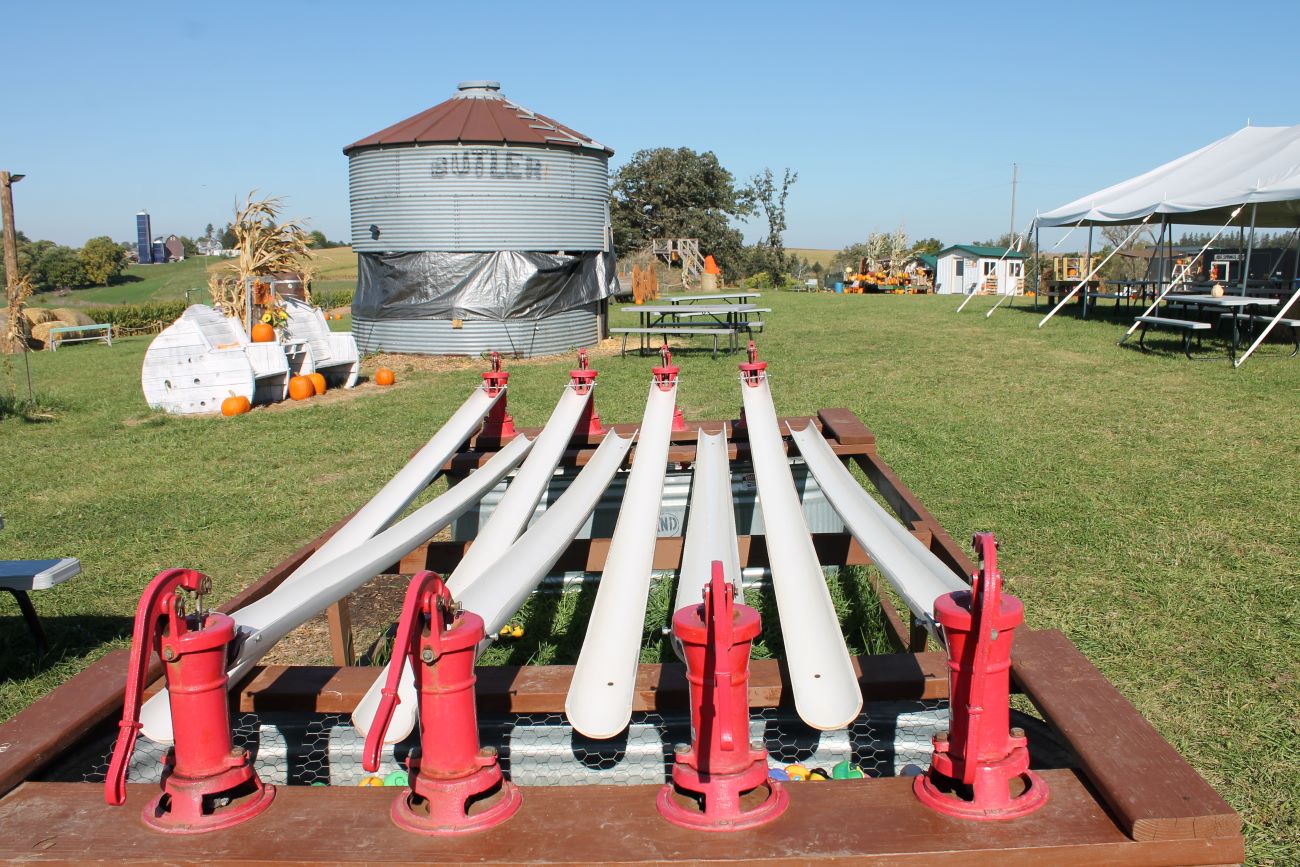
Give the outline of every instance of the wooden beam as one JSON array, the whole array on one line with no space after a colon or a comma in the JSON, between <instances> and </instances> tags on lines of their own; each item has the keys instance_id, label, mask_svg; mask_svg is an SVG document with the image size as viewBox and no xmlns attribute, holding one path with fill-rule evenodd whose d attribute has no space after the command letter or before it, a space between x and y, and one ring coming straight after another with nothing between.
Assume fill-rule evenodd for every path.
<instances>
[{"instance_id":1,"label":"wooden beam","mask_svg":"<svg viewBox=\"0 0 1300 867\"><path fill-rule=\"evenodd\" d=\"M258 668L239 695L240 711L288 711L350 714L380 671L377 667L324 667L272 665ZM549 666L489 666L476 668L478 706L481 713L562 713L574 666L553 665ZM948 697L946 657L940 653L861 656L853 660L865 701L941 699ZM684 667L681 663L642 664L638 667L634 711L685 710L688 698ZM751 660L749 696L750 707L788 707L791 702L784 665L776 660Z\"/></svg>"},{"instance_id":2,"label":"wooden beam","mask_svg":"<svg viewBox=\"0 0 1300 867\"><path fill-rule=\"evenodd\" d=\"M509 821L487 832L440 840L409 833L395 826L388 813L397 790L380 787L279 787L273 806L255 820L215 833L192 835L181 841L146 828L136 814L158 792L157 785L129 784L125 808L106 807L101 784L32 782L0 803L0 860L29 862L215 865L344 863L429 864L560 864L661 865L672 863L818 865L968 865L972 867L1022 867L1095 865L1220 864L1239 862L1244 856L1241 837L1139 842L1127 840L1081 780L1070 770L1042 771L1052 796L1042 810L1007 822L965 822L936 815L915 798L908 777L789 784L790 808L774 825L738 833L703 833L666 823L654 807L660 786L588 786L525 788L521 809Z\"/></svg>"},{"instance_id":3,"label":"wooden beam","mask_svg":"<svg viewBox=\"0 0 1300 867\"><path fill-rule=\"evenodd\" d=\"M1022 690L1076 752L1083 770L1125 832L1137 840L1164 840L1190 838L1217 838L1241 833L1240 817L1059 630L1045 630L1016 635L1013 650L1013 675Z\"/></svg>"},{"instance_id":4,"label":"wooden beam","mask_svg":"<svg viewBox=\"0 0 1300 867\"><path fill-rule=\"evenodd\" d=\"M327 610L332 660L336 666L349 666L355 664L352 627L347 596L330 605Z\"/></svg>"}]
</instances>

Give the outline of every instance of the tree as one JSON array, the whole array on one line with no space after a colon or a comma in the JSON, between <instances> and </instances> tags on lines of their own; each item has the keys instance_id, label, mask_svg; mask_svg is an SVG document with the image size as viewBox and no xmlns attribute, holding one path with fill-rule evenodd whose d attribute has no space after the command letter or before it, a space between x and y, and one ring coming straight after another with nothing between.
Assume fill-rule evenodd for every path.
<instances>
[{"instance_id":1,"label":"tree","mask_svg":"<svg viewBox=\"0 0 1300 867\"><path fill-rule=\"evenodd\" d=\"M913 254L937 255L943 249L944 245L939 239L931 237L918 240L914 245L912 249Z\"/></svg>"},{"instance_id":2,"label":"tree","mask_svg":"<svg viewBox=\"0 0 1300 867\"><path fill-rule=\"evenodd\" d=\"M65 288L70 289L80 288L90 285L89 279L77 251L72 248L47 242L36 242L47 246L39 254L31 271L32 283L39 292Z\"/></svg>"},{"instance_id":3,"label":"tree","mask_svg":"<svg viewBox=\"0 0 1300 867\"><path fill-rule=\"evenodd\" d=\"M330 243L323 232L319 230L314 230L308 233L308 246L313 249L323 249L329 247Z\"/></svg>"},{"instance_id":4,"label":"tree","mask_svg":"<svg viewBox=\"0 0 1300 867\"><path fill-rule=\"evenodd\" d=\"M699 238L702 253L714 255L720 266L729 273L735 273L742 257L743 236L729 224L730 218L746 216L754 210L747 190L738 190L731 175L712 152L698 153L691 149L665 147L638 151L615 175L611 187L611 221L616 252L621 256L645 248L654 238Z\"/></svg>"},{"instance_id":5,"label":"tree","mask_svg":"<svg viewBox=\"0 0 1300 867\"><path fill-rule=\"evenodd\" d=\"M88 240L80 252L79 257L89 282L93 285L107 285L115 278L121 275L127 262L126 250L107 236L100 236Z\"/></svg>"},{"instance_id":6,"label":"tree","mask_svg":"<svg viewBox=\"0 0 1300 867\"><path fill-rule=\"evenodd\" d=\"M238 237L231 223L227 223L220 236L222 248L228 250L235 249L238 243Z\"/></svg>"},{"instance_id":7,"label":"tree","mask_svg":"<svg viewBox=\"0 0 1300 867\"><path fill-rule=\"evenodd\" d=\"M215 235L214 225L212 223L208 223L205 228L205 231L203 237L209 240L213 239Z\"/></svg>"},{"instance_id":8,"label":"tree","mask_svg":"<svg viewBox=\"0 0 1300 867\"><path fill-rule=\"evenodd\" d=\"M768 222L768 234L757 244L766 255L769 265L766 270L775 275L787 273L782 235L786 228L786 201L790 187L797 181L798 173L786 168L781 182L778 186L771 168L765 168L763 172L751 178L750 189L754 200L762 211Z\"/></svg>"},{"instance_id":9,"label":"tree","mask_svg":"<svg viewBox=\"0 0 1300 867\"><path fill-rule=\"evenodd\" d=\"M179 236L178 239L182 245L183 255L188 258L198 255L197 244L194 239L186 236Z\"/></svg>"}]
</instances>

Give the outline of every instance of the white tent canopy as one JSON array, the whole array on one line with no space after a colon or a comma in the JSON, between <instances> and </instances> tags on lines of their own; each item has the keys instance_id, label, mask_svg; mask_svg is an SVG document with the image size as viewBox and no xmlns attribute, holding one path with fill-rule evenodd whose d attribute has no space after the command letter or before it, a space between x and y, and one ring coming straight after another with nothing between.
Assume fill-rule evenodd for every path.
<instances>
[{"instance_id":1,"label":"white tent canopy","mask_svg":"<svg viewBox=\"0 0 1300 867\"><path fill-rule=\"evenodd\" d=\"M1143 174L1081 198L1037 217L1036 224L1041 227L1138 223L1150 215L1165 215L1167 222L1182 224L1226 224L1233 210L1244 204L1254 205L1255 225L1277 227L1300 227L1300 125L1283 127L1248 127Z\"/></svg>"}]
</instances>

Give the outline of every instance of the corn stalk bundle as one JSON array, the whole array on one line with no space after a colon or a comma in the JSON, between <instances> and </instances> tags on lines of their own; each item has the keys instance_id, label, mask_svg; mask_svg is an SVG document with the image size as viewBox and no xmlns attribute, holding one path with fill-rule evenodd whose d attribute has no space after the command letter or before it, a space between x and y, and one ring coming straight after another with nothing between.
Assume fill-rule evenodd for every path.
<instances>
[{"instance_id":1,"label":"corn stalk bundle","mask_svg":"<svg viewBox=\"0 0 1300 867\"><path fill-rule=\"evenodd\" d=\"M310 257L307 234L298 220L279 221L283 201L281 197L254 198L256 191L252 191L242 207L237 207L232 226L236 239L237 256L211 276L209 290L214 304L229 313L240 314L245 310L247 286L251 279L285 271L301 272Z\"/></svg>"}]
</instances>

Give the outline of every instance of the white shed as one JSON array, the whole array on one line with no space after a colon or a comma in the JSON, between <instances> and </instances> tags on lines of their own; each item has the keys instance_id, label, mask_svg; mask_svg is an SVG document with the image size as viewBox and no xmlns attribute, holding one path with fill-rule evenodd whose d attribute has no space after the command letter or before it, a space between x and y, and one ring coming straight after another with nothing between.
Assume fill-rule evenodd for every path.
<instances>
[{"instance_id":1,"label":"white shed","mask_svg":"<svg viewBox=\"0 0 1300 867\"><path fill-rule=\"evenodd\" d=\"M982 291L997 294L1020 294L1024 289L1025 254L1004 248L975 245L952 245L941 251L937 256L935 292L939 294L969 294Z\"/></svg>"}]
</instances>

